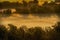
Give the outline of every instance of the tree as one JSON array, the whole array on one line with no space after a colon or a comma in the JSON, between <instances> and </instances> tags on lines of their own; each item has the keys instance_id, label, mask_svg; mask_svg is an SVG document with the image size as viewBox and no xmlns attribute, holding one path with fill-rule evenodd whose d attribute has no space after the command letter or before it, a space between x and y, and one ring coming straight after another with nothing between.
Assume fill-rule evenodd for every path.
<instances>
[{"instance_id":1,"label":"tree","mask_svg":"<svg viewBox=\"0 0 60 40\"><path fill-rule=\"evenodd\" d=\"M2 9L2 2L0 2L0 9Z\"/></svg>"},{"instance_id":2,"label":"tree","mask_svg":"<svg viewBox=\"0 0 60 40\"><path fill-rule=\"evenodd\" d=\"M44 40L42 38L44 31L39 27L35 27L34 30L34 35L33 33L34 37L34 40Z\"/></svg>"},{"instance_id":3,"label":"tree","mask_svg":"<svg viewBox=\"0 0 60 40\"><path fill-rule=\"evenodd\" d=\"M55 2L60 2L60 0L55 0Z\"/></svg>"},{"instance_id":4,"label":"tree","mask_svg":"<svg viewBox=\"0 0 60 40\"><path fill-rule=\"evenodd\" d=\"M7 40L8 39L7 32L8 34L7 29L4 25L0 25L0 40Z\"/></svg>"},{"instance_id":5,"label":"tree","mask_svg":"<svg viewBox=\"0 0 60 40\"><path fill-rule=\"evenodd\" d=\"M26 26L21 26L18 30L18 40L25 40L25 35L26 31L25 33L26 29L25 31Z\"/></svg>"},{"instance_id":6,"label":"tree","mask_svg":"<svg viewBox=\"0 0 60 40\"><path fill-rule=\"evenodd\" d=\"M4 17L7 17L11 15L11 11L12 10L8 9L4 11L3 14Z\"/></svg>"},{"instance_id":7,"label":"tree","mask_svg":"<svg viewBox=\"0 0 60 40\"><path fill-rule=\"evenodd\" d=\"M55 6L55 11L58 16L60 16L60 4Z\"/></svg>"},{"instance_id":8,"label":"tree","mask_svg":"<svg viewBox=\"0 0 60 40\"><path fill-rule=\"evenodd\" d=\"M60 40L60 22L57 23L57 26L54 26L54 28L51 32L50 30L51 34L51 40Z\"/></svg>"},{"instance_id":9,"label":"tree","mask_svg":"<svg viewBox=\"0 0 60 40\"><path fill-rule=\"evenodd\" d=\"M29 28L26 33L25 38L25 40L34 40L34 36L33 38L34 34L34 28Z\"/></svg>"},{"instance_id":10,"label":"tree","mask_svg":"<svg viewBox=\"0 0 60 40\"><path fill-rule=\"evenodd\" d=\"M40 27L37 27L33 28L29 28L26 34L26 38L25 36L26 40L42 40L43 31Z\"/></svg>"},{"instance_id":11,"label":"tree","mask_svg":"<svg viewBox=\"0 0 60 40\"><path fill-rule=\"evenodd\" d=\"M10 28L9 32L8 33L8 40L17 40L17 35L18 31L17 33L17 27L11 24L8 24Z\"/></svg>"},{"instance_id":12,"label":"tree","mask_svg":"<svg viewBox=\"0 0 60 40\"><path fill-rule=\"evenodd\" d=\"M27 7L27 2L24 0L23 1L23 7Z\"/></svg>"}]
</instances>

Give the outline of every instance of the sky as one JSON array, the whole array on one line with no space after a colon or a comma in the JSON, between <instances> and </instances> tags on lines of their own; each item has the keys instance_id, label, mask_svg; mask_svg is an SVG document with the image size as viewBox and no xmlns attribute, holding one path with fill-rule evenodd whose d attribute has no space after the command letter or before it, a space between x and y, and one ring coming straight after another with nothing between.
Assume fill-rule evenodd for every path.
<instances>
[{"instance_id":1,"label":"sky","mask_svg":"<svg viewBox=\"0 0 60 40\"><path fill-rule=\"evenodd\" d=\"M17 28L19 28L19 27L25 25L29 28L38 26L39 27L43 28L44 29L49 27L52 28L52 26L56 24L58 21L58 16L54 15L52 15L49 17L50 16L46 17L43 17L39 16L41 17L35 16L31 15L33 14L29 14L29 15L26 19L21 15L17 14L13 14L9 17L5 17L7 18L2 17L2 23L0 24L6 25L4 26L8 27L8 24L12 24L18 27Z\"/></svg>"}]
</instances>

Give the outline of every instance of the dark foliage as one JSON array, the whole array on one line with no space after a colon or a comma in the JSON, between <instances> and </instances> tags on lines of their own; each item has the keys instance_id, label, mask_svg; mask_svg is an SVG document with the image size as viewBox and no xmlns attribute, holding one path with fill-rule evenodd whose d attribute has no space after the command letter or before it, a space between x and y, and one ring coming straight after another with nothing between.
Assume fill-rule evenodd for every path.
<instances>
[{"instance_id":1,"label":"dark foliage","mask_svg":"<svg viewBox=\"0 0 60 40\"><path fill-rule=\"evenodd\" d=\"M8 9L4 11L3 10L2 16L7 17L11 15L11 11L12 10Z\"/></svg>"},{"instance_id":2,"label":"dark foliage","mask_svg":"<svg viewBox=\"0 0 60 40\"><path fill-rule=\"evenodd\" d=\"M59 23L58 21L57 26L52 26L55 28L53 29L49 28L49 30L47 30L43 31L40 27L28 28L25 26L23 26L17 29L17 27L11 24L8 24L9 28L9 31L4 25L0 25L0 40L60 40L60 21Z\"/></svg>"},{"instance_id":3,"label":"dark foliage","mask_svg":"<svg viewBox=\"0 0 60 40\"><path fill-rule=\"evenodd\" d=\"M52 30L51 29L49 33L50 35L50 40L60 40L60 22L58 22L56 26L52 26L55 28Z\"/></svg>"},{"instance_id":4,"label":"dark foliage","mask_svg":"<svg viewBox=\"0 0 60 40\"><path fill-rule=\"evenodd\" d=\"M7 36L8 38L7 34L8 34L6 27L2 25L0 25L0 40L7 40L8 39Z\"/></svg>"},{"instance_id":5,"label":"dark foliage","mask_svg":"<svg viewBox=\"0 0 60 40\"><path fill-rule=\"evenodd\" d=\"M2 9L16 9L16 12L25 16L28 16L29 14L29 13L38 15L39 17L41 14L45 15L49 14L47 15L53 14L57 14L59 17L60 13L60 4L56 4L56 2L50 2L52 3L45 2L42 6L38 5L38 0L30 1L28 4L27 2L23 0L23 2L22 3L16 2L12 2L12 3L7 1L1 2L0 3L0 9L2 5ZM8 11L6 14L8 15L9 14L10 15ZM5 12L3 13L5 14Z\"/></svg>"}]
</instances>

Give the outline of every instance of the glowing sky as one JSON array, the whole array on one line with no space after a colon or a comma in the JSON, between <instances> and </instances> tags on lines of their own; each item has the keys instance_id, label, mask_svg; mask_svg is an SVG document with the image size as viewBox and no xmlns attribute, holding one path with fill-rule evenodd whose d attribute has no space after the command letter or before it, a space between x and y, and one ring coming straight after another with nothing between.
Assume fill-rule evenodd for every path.
<instances>
[{"instance_id":1,"label":"glowing sky","mask_svg":"<svg viewBox=\"0 0 60 40\"><path fill-rule=\"evenodd\" d=\"M52 27L52 25L55 25L58 21L58 17L56 15L52 15L49 17L43 17L33 16L30 14L26 19L21 15L17 14L13 14L12 16L5 18L3 17L2 19L2 23L0 23L7 26L7 24L12 24L17 26L18 28L23 25L26 25L28 28L38 26L43 28L44 29L47 27Z\"/></svg>"}]
</instances>

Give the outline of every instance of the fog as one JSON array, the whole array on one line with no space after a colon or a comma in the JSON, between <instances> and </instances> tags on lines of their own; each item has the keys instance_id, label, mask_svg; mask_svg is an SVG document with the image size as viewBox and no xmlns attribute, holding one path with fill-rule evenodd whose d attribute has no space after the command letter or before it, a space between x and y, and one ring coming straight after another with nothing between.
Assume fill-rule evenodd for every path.
<instances>
[{"instance_id":1,"label":"fog","mask_svg":"<svg viewBox=\"0 0 60 40\"><path fill-rule=\"evenodd\" d=\"M31 15L33 14L28 14L30 15L25 18L23 15L15 14L10 15L12 16L6 17L1 17L1 23L0 24L2 24L6 26L7 28L8 26L8 24L12 24L16 26L18 27L16 28L18 28L23 25L26 25L28 28L33 27L37 27L35 26L42 27L44 29L49 27L53 28L51 27L56 24L58 21L59 20L57 15L45 16L46 17L41 16L43 17L39 16L41 17L35 16Z\"/></svg>"}]
</instances>

